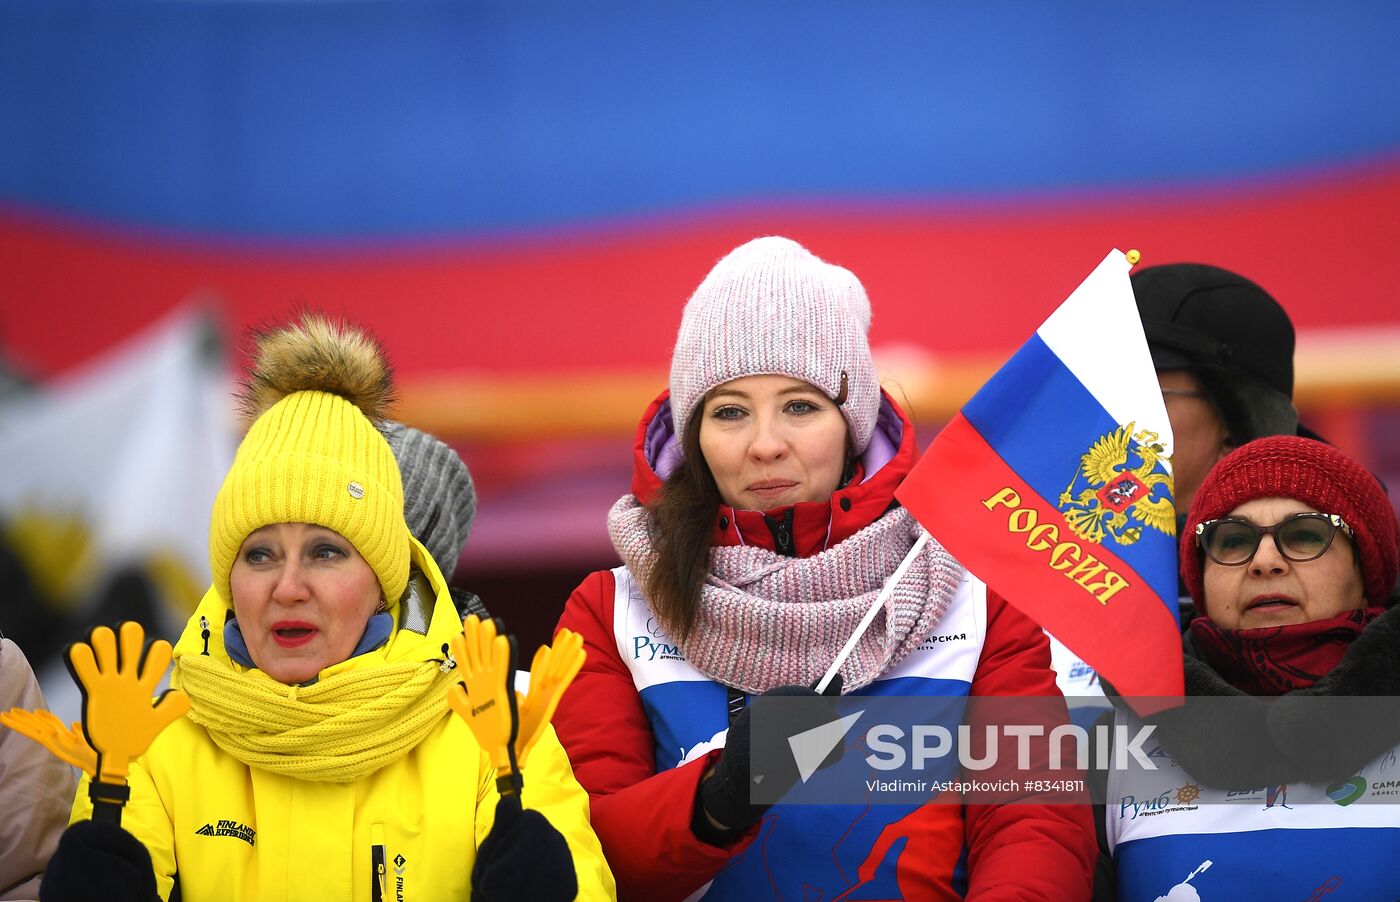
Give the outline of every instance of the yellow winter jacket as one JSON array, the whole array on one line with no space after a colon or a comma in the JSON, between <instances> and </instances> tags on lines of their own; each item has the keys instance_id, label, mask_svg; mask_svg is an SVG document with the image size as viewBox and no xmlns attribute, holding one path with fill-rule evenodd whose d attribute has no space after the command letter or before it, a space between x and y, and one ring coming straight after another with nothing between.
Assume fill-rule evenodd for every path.
<instances>
[{"instance_id":1,"label":"yellow winter jacket","mask_svg":"<svg viewBox=\"0 0 1400 902\"><path fill-rule=\"evenodd\" d=\"M151 853L161 897L167 900L177 879L184 902L304 900L467 900L476 850L491 828L498 799L491 763L466 725L449 710L426 738L402 757L354 784L310 782L247 766L215 745L204 728L184 717L165 730L130 770L131 799L123 811L122 826L139 838ZM581 899L614 899L616 886L589 822L589 800L573 775L564 751L550 728L532 752L524 774L523 806L543 813L564 836L572 852ZM322 678L346 669L393 661L441 659L443 644L461 628L442 577L422 546L414 541L413 562L427 575L435 595L426 625L406 604L398 607L395 633L387 645L322 671ZM210 623L209 654L226 656L221 632L227 605L212 588L194 613L175 649L176 658L203 653L200 616ZM71 820L88 819L91 813L85 778L78 791Z\"/></svg>"}]
</instances>

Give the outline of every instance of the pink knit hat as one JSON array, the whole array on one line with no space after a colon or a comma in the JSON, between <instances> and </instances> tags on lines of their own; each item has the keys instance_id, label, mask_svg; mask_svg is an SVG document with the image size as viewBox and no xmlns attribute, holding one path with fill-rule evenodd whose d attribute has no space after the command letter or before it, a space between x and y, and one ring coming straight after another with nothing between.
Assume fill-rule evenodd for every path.
<instances>
[{"instance_id":1,"label":"pink knit hat","mask_svg":"<svg viewBox=\"0 0 1400 902\"><path fill-rule=\"evenodd\" d=\"M1339 515L1354 531L1354 542L1369 605L1384 606L1400 570L1400 551L1397 547L1397 518L1387 495L1376 478L1360 464L1328 444L1295 436L1273 436L1246 443L1217 462L1195 494L1179 549L1182 577L1199 610L1204 610L1203 569L1202 553L1195 542L1196 526L1202 522L1224 516L1242 504L1258 498L1277 497L1296 499L1324 513Z\"/></svg>"},{"instance_id":2,"label":"pink knit hat","mask_svg":"<svg viewBox=\"0 0 1400 902\"><path fill-rule=\"evenodd\" d=\"M686 305L673 354L670 381L671 408L677 435L684 433L686 423L708 391L728 381L750 375L785 375L810 383L841 405L857 455L865 450L870 440L879 410L880 388L867 338L871 317L870 303L861 284L849 270L822 261L799 244L783 237L763 237L751 241L730 252L711 270Z\"/></svg>"}]
</instances>

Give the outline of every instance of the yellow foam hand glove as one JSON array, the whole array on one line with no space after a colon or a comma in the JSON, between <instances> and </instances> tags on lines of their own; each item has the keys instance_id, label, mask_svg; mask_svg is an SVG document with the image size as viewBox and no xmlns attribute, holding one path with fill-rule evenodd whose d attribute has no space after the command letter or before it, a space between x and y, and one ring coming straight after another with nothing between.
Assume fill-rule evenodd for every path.
<instances>
[{"instance_id":1,"label":"yellow foam hand glove","mask_svg":"<svg viewBox=\"0 0 1400 902\"><path fill-rule=\"evenodd\" d=\"M7 712L0 713L0 723L38 743L59 759L95 777L97 770L97 755L85 738L78 723L67 726L54 714L46 710L29 711L21 708L14 708Z\"/></svg>"},{"instance_id":2,"label":"yellow foam hand glove","mask_svg":"<svg viewBox=\"0 0 1400 902\"><path fill-rule=\"evenodd\" d=\"M519 787L518 769L514 761L514 743L518 730L518 720L512 683L515 651L513 637L498 634L495 620L483 621L473 614L463 622L463 633L450 640L457 663L457 670L462 682L451 686L448 697L449 705L464 720L483 749L487 752L496 771L498 788L504 795Z\"/></svg>"},{"instance_id":3,"label":"yellow foam hand glove","mask_svg":"<svg viewBox=\"0 0 1400 902\"><path fill-rule=\"evenodd\" d=\"M130 620L120 625L120 643L111 629L102 625L92 630L88 643L74 643L67 651L67 664L83 695L83 732L97 755L96 782L125 785L128 763L145 752L159 733L189 710L189 698L180 690L168 690L153 704L153 695L172 658L172 648L166 640L155 640L143 655L144 631L140 624Z\"/></svg>"},{"instance_id":4,"label":"yellow foam hand glove","mask_svg":"<svg viewBox=\"0 0 1400 902\"><path fill-rule=\"evenodd\" d=\"M553 645L542 645L535 654L530 671L529 692L519 703L520 728L515 748L518 765L523 768L529 752L551 719L563 694L581 669L585 659L582 636L568 629L561 629L555 637Z\"/></svg>"}]
</instances>

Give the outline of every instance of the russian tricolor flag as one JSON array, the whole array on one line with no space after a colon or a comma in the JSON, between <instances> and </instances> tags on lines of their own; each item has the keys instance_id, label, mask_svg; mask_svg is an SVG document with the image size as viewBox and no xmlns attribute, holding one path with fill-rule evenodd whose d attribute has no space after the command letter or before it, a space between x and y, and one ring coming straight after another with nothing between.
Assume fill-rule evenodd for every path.
<instances>
[{"instance_id":1,"label":"russian tricolor flag","mask_svg":"<svg viewBox=\"0 0 1400 902\"><path fill-rule=\"evenodd\" d=\"M1181 696L1183 687L1181 642L1176 610L1177 540L1170 470L1171 430L1131 290L1128 259L1115 249L936 437L897 495L921 523L970 570L1098 670L1125 696Z\"/></svg>"}]
</instances>

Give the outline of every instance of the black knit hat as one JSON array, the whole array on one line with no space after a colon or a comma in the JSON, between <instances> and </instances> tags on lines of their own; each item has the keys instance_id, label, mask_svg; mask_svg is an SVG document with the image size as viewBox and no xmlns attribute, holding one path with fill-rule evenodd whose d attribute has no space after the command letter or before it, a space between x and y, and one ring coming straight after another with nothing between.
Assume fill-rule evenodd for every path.
<instances>
[{"instance_id":1,"label":"black knit hat","mask_svg":"<svg viewBox=\"0 0 1400 902\"><path fill-rule=\"evenodd\" d=\"M1156 370L1208 369L1251 376L1291 400L1293 388L1294 329L1285 311L1269 294L1250 280L1219 267L1192 263L1177 263L1144 268L1131 274L1131 282Z\"/></svg>"}]
</instances>

